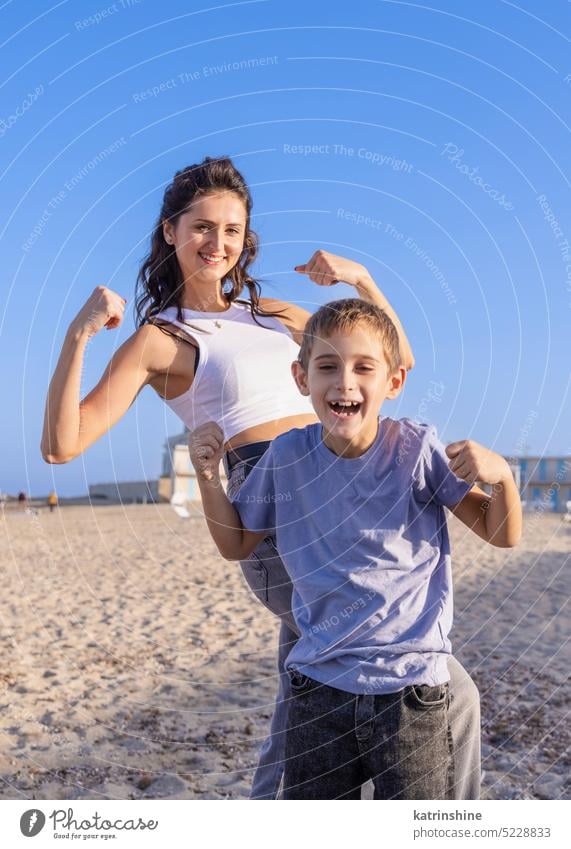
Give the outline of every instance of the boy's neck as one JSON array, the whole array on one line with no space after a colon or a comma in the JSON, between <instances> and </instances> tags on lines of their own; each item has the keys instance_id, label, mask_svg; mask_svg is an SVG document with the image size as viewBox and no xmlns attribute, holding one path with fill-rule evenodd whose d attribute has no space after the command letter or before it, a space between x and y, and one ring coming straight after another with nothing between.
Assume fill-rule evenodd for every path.
<instances>
[{"instance_id":1,"label":"boy's neck","mask_svg":"<svg viewBox=\"0 0 571 849\"><path fill-rule=\"evenodd\" d=\"M331 432L327 432L322 425L322 436L323 442L329 450L338 456L347 459L354 459L363 455L373 444L377 438L379 427L379 417L377 417L374 427L366 432L362 431L356 437L351 440L347 440L337 436Z\"/></svg>"}]
</instances>

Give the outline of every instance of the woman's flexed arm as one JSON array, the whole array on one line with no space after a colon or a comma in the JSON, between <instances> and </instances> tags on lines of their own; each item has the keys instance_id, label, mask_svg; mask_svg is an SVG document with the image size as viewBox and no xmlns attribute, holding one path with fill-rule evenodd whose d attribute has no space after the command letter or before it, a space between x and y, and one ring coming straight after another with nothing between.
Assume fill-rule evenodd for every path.
<instances>
[{"instance_id":1,"label":"woman's flexed arm","mask_svg":"<svg viewBox=\"0 0 571 849\"><path fill-rule=\"evenodd\" d=\"M323 250L317 250L306 264L295 266L295 271L308 275L312 281L322 286L330 286L342 281L354 286L360 298L376 305L383 309L395 325L399 338L399 345L404 368L410 370L414 365L414 358L410 344L398 316L365 267L361 264L340 256L335 255Z\"/></svg>"},{"instance_id":2,"label":"woman's flexed arm","mask_svg":"<svg viewBox=\"0 0 571 849\"><path fill-rule=\"evenodd\" d=\"M393 322L398 333L402 364L407 371L414 367L415 361L410 344L399 317L366 269L365 272L359 283L355 284L359 297L364 300L377 305L386 313Z\"/></svg>"},{"instance_id":3,"label":"woman's flexed arm","mask_svg":"<svg viewBox=\"0 0 571 849\"><path fill-rule=\"evenodd\" d=\"M84 353L89 339L104 327L111 329L120 325L123 317L125 299L105 287L97 287L69 327L55 371L48 390L41 446L42 457L49 463L65 463L79 455L109 429L125 412L149 377L147 340L144 332L138 331L117 351L96 387L81 402L80 397L80 384Z\"/></svg>"}]
</instances>

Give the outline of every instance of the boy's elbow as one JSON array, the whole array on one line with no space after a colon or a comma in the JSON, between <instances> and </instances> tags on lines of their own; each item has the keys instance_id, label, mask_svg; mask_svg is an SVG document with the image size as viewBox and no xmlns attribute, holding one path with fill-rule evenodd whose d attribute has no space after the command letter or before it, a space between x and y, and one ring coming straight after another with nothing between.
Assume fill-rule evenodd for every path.
<instances>
[{"instance_id":1,"label":"boy's elbow","mask_svg":"<svg viewBox=\"0 0 571 849\"><path fill-rule=\"evenodd\" d=\"M217 545L218 550L222 558L227 561L233 562L245 559L245 557L242 552L238 551L235 547L229 547L222 545Z\"/></svg>"},{"instance_id":2,"label":"boy's elbow","mask_svg":"<svg viewBox=\"0 0 571 849\"><path fill-rule=\"evenodd\" d=\"M521 531L516 535L510 537L505 546L507 548L514 548L520 543L521 539L522 532Z\"/></svg>"},{"instance_id":3,"label":"boy's elbow","mask_svg":"<svg viewBox=\"0 0 571 849\"><path fill-rule=\"evenodd\" d=\"M223 558L224 560L233 562L242 561L248 559L252 553L253 549L251 546L231 547L218 546L219 553Z\"/></svg>"},{"instance_id":4,"label":"boy's elbow","mask_svg":"<svg viewBox=\"0 0 571 849\"><path fill-rule=\"evenodd\" d=\"M518 545L521 539L521 530L508 535L504 537L489 539L490 543L496 547L503 548L507 549L514 548Z\"/></svg>"}]
</instances>

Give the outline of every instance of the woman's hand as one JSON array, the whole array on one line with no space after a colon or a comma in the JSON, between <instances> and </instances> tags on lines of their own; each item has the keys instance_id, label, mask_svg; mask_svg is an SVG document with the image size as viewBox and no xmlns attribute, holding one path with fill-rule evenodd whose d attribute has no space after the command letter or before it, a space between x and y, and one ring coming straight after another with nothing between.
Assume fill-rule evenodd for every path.
<instances>
[{"instance_id":1,"label":"woman's hand","mask_svg":"<svg viewBox=\"0 0 571 849\"><path fill-rule=\"evenodd\" d=\"M505 459L498 454L471 440L464 440L447 445L446 454L451 460L449 467L458 477L472 484L478 481L491 485L502 484L512 476L509 466Z\"/></svg>"},{"instance_id":2,"label":"woman's hand","mask_svg":"<svg viewBox=\"0 0 571 849\"><path fill-rule=\"evenodd\" d=\"M118 327L122 323L126 301L123 297L106 287L98 286L93 291L91 295L73 321L70 327L74 332L85 333L91 338L104 327L111 329Z\"/></svg>"},{"instance_id":3,"label":"woman's hand","mask_svg":"<svg viewBox=\"0 0 571 849\"><path fill-rule=\"evenodd\" d=\"M219 467L224 451L224 434L220 427L214 422L207 422L194 430L189 437L189 452L192 463L199 476L205 481L219 481Z\"/></svg>"},{"instance_id":4,"label":"woman's hand","mask_svg":"<svg viewBox=\"0 0 571 849\"><path fill-rule=\"evenodd\" d=\"M335 255L323 250L318 250L312 256L308 262L302 265L295 266L294 270L299 273L307 274L312 281L322 286L329 286L341 282L356 286L361 285L369 276L366 268L361 264L340 256Z\"/></svg>"}]
</instances>

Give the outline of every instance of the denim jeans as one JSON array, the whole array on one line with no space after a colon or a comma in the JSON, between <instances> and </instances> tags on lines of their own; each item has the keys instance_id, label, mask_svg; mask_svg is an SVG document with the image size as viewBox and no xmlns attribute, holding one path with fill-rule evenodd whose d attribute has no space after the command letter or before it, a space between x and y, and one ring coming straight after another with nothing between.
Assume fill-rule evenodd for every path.
<instances>
[{"instance_id":1,"label":"denim jeans","mask_svg":"<svg viewBox=\"0 0 571 849\"><path fill-rule=\"evenodd\" d=\"M277 664L277 694L268 736L260 749L258 765L254 775L250 799L278 799L283 780L288 706L291 696L290 680L285 670L285 661L299 635L291 610L292 584L277 551L275 537L271 536L264 539L249 558L239 563L246 581L260 602L281 619ZM461 664L454 657L449 657L449 716L453 745L453 768L454 784L451 797L458 800L480 799L481 768L480 763L480 705L477 687ZM233 496L254 466L255 458L234 466L228 477L227 495ZM370 782L364 787L363 796L370 797Z\"/></svg>"},{"instance_id":2,"label":"denim jeans","mask_svg":"<svg viewBox=\"0 0 571 849\"><path fill-rule=\"evenodd\" d=\"M288 709L284 787L284 799L360 799L362 783L372 779L375 799L415 799L436 800L452 798L452 743L448 713L448 684L436 686L412 685L393 693L381 695L356 695L317 682L297 671L291 671L290 684L293 696Z\"/></svg>"}]
</instances>

